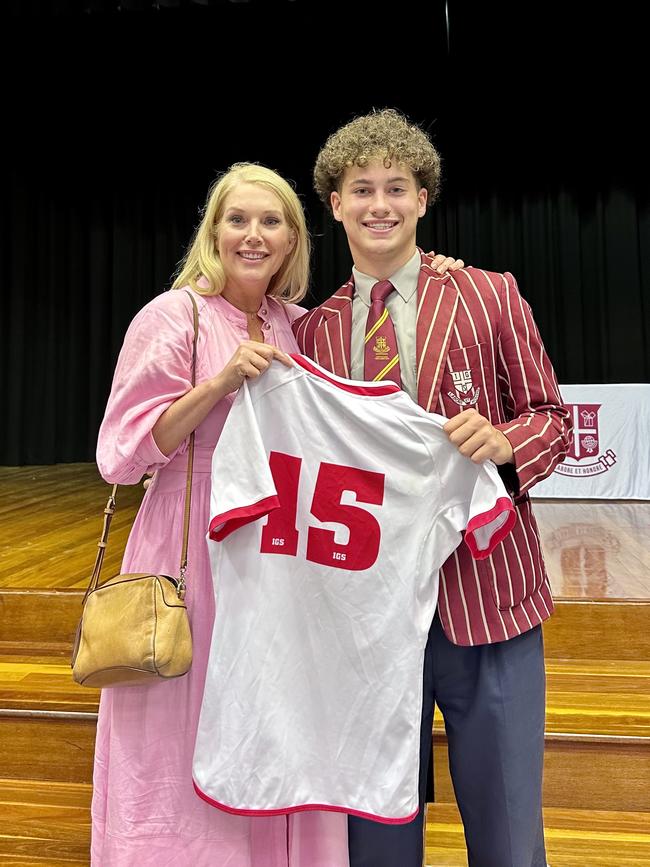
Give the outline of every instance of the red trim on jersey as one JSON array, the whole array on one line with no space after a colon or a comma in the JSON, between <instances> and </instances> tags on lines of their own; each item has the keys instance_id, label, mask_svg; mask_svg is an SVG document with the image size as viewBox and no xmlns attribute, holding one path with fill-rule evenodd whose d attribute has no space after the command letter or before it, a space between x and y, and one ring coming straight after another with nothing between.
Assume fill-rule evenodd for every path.
<instances>
[{"instance_id":1,"label":"red trim on jersey","mask_svg":"<svg viewBox=\"0 0 650 867\"><path fill-rule=\"evenodd\" d=\"M469 548L474 559L486 559L494 549L508 534L516 522L516 515L513 503L509 498L501 497L490 511L474 517L468 523L465 534L465 541ZM502 513L507 513L507 517L504 522L492 536L486 549L479 549L474 535L476 531L493 521Z\"/></svg>"},{"instance_id":2,"label":"red trim on jersey","mask_svg":"<svg viewBox=\"0 0 650 867\"><path fill-rule=\"evenodd\" d=\"M315 810L333 812L344 813L384 824L394 825L405 824L412 821L418 814L419 809L409 816L402 818L386 818L366 812L325 804L310 804L280 809L258 810L251 810L232 808L214 800L200 789L193 779L193 785L197 795L212 806L230 814L253 817L267 817Z\"/></svg>"},{"instance_id":3,"label":"red trim on jersey","mask_svg":"<svg viewBox=\"0 0 650 867\"><path fill-rule=\"evenodd\" d=\"M351 382L342 382L327 375L324 370L317 367L309 360L304 356L296 353L291 355L291 358L298 364L309 372L323 379L336 386L340 389L351 393L368 396L378 397L395 393L401 390L397 384L389 380L381 381L364 385L356 385Z\"/></svg>"},{"instance_id":4,"label":"red trim on jersey","mask_svg":"<svg viewBox=\"0 0 650 867\"><path fill-rule=\"evenodd\" d=\"M221 541L237 529L266 515L271 511L280 507L280 501L278 495L273 495L248 506L236 508L224 513L219 514L211 519L209 527L209 537L215 541Z\"/></svg>"}]
</instances>

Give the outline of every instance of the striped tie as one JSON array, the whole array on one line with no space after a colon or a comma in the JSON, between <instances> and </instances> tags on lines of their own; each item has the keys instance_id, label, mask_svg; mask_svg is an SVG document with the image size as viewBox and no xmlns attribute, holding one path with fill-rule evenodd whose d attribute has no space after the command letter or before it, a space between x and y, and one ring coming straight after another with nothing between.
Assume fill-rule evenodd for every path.
<instances>
[{"instance_id":1,"label":"striped tie","mask_svg":"<svg viewBox=\"0 0 650 867\"><path fill-rule=\"evenodd\" d=\"M364 377L366 381L378 381L384 379L390 379L401 386L399 358L397 342L394 327L385 305L385 300L394 288L390 281L386 280L377 283L371 288L371 303L367 321L365 341L364 366Z\"/></svg>"}]
</instances>

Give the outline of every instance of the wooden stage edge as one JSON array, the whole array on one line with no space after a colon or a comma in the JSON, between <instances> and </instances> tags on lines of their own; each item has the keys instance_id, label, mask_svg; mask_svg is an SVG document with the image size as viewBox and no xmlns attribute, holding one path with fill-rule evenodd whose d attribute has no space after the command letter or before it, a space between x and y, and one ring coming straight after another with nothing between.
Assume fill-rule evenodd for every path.
<instances>
[{"instance_id":1,"label":"wooden stage edge","mask_svg":"<svg viewBox=\"0 0 650 867\"><path fill-rule=\"evenodd\" d=\"M101 516L110 488L99 476L96 466L90 462L44 466L0 467L0 587L23 589L80 589L85 587L94 561L95 546L101 530ZM650 601L650 501L562 500L541 498L533 500L543 550L555 598L559 600L600 602L625 601ZM120 487L118 494L118 510L114 520L104 569L106 575L118 572L126 539L143 492L140 485Z\"/></svg>"}]
</instances>

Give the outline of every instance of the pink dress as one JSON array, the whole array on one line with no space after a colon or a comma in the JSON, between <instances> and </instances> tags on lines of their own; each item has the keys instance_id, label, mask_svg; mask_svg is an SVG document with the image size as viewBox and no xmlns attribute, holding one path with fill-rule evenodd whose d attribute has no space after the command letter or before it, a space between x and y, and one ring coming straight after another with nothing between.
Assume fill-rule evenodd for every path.
<instances>
[{"instance_id":1,"label":"pink dress","mask_svg":"<svg viewBox=\"0 0 650 867\"><path fill-rule=\"evenodd\" d=\"M288 817L249 818L230 815L212 807L195 794L192 783L192 759L214 616L213 585L205 536L209 519L211 456L233 400L230 395L218 403L196 431L189 552L187 604L192 626L194 659L190 673L182 678L153 685L107 689L101 695L95 754L91 862L96 867L322 867L348 867L347 815L310 811ZM97 461L102 476L111 483L138 484L146 470L157 470L131 531L122 568L123 572L153 571L177 576L180 555L187 441L167 458L156 447L151 431L159 416L189 389L193 331L191 302L185 291L171 290L155 298L136 315L125 337L98 442ZM199 337L197 353L197 383L212 377L224 367L241 341L248 339L245 315L220 297L195 296L199 309ZM297 350L289 322L303 311L267 297L260 308L265 340L289 352Z\"/></svg>"}]
</instances>

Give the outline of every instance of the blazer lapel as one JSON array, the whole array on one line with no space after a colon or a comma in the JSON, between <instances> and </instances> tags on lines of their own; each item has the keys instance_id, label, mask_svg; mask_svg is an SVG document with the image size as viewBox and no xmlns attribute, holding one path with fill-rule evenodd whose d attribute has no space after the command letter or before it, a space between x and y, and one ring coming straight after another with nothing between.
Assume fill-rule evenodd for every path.
<instances>
[{"instance_id":1,"label":"blazer lapel","mask_svg":"<svg viewBox=\"0 0 650 867\"><path fill-rule=\"evenodd\" d=\"M451 274L439 275L431 268L424 255L417 288L418 298L416 333L417 385L419 405L429 412L435 407L439 393L459 298L459 293L453 281Z\"/></svg>"},{"instance_id":2,"label":"blazer lapel","mask_svg":"<svg viewBox=\"0 0 650 867\"><path fill-rule=\"evenodd\" d=\"M321 323L317 327L314 334L315 356L315 361L335 374L350 379L350 371L352 308L352 301L354 290L354 282L352 278L319 308L322 315Z\"/></svg>"}]
</instances>

